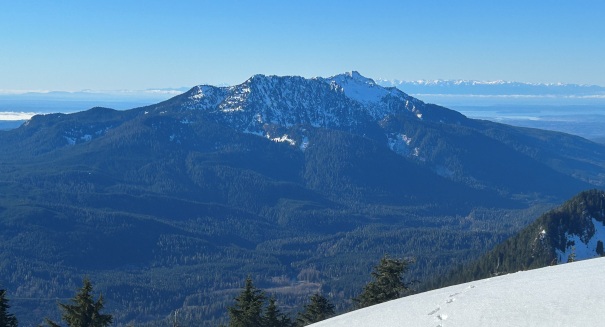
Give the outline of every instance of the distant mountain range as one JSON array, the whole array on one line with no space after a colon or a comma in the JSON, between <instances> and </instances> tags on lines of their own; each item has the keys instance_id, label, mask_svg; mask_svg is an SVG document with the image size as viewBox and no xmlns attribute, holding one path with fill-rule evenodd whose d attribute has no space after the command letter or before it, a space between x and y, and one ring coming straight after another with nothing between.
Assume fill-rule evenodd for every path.
<instances>
[{"instance_id":1,"label":"distant mountain range","mask_svg":"<svg viewBox=\"0 0 605 327\"><path fill-rule=\"evenodd\" d=\"M447 80L417 80L413 81L376 79L375 84L384 87L396 87L408 94L424 94L463 95L524 96L552 96L605 97L605 87L596 85L555 83L531 83L507 81ZM65 91L22 91L0 90L0 99L21 100L30 100L34 99L47 100L102 100L100 101L127 99L165 99L188 91L190 87L180 87L176 88L159 88L139 90L95 90Z\"/></svg>"},{"instance_id":2,"label":"distant mountain range","mask_svg":"<svg viewBox=\"0 0 605 327\"><path fill-rule=\"evenodd\" d=\"M410 94L432 94L455 95L479 95L502 96L560 96L583 97L605 97L605 87L594 85L566 84L560 83L552 84L497 81L450 80L425 80L411 81L389 80L378 80L377 83L382 86L389 87L396 87Z\"/></svg>"},{"instance_id":3,"label":"distant mountain range","mask_svg":"<svg viewBox=\"0 0 605 327\"><path fill-rule=\"evenodd\" d=\"M605 146L568 134L516 127L468 118L455 111L419 100L394 87L384 87L354 71L326 78L256 75L241 84L227 87L200 85L163 102L122 111L99 107L77 113L36 115L17 129L0 132L0 283L12 293L11 304L25 314L33 326L45 315L52 315L56 297L67 297L83 275L89 275L103 291L110 309L115 309L118 323L160 321L177 309L198 325L218 325L242 280L250 274L262 288L272 289L289 307L297 307L309 294L322 288L331 294L341 310L365 282L370 267L383 254L418 257L413 276L426 281L430 275L444 273L455 262L465 262L505 239L537 216L538 212L581 191L605 185Z\"/></svg>"},{"instance_id":4,"label":"distant mountain range","mask_svg":"<svg viewBox=\"0 0 605 327\"><path fill-rule=\"evenodd\" d=\"M158 98L171 97L182 93L190 89L182 87L180 88L161 88L138 90L91 90L69 91L13 91L9 90L5 91L0 90L0 99L10 99L14 100L23 99L63 100L94 99L98 100L128 98Z\"/></svg>"}]
</instances>

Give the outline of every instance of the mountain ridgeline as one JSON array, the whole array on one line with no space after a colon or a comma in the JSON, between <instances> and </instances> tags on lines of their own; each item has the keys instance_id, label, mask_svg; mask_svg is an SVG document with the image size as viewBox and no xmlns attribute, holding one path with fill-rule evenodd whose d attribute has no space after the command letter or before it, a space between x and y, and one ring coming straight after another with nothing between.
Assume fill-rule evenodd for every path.
<instances>
[{"instance_id":1,"label":"mountain ridgeline","mask_svg":"<svg viewBox=\"0 0 605 327\"><path fill-rule=\"evenodd\" d=\"M605 87L595 85L579 84L572 84L552 83L548 84L538 83L528 83L504 81L487 81L465 80L420 80L416 81L384 80L378 80L378 84L382 86L395 86L411 94L445 94L468 95L483 95L492 96L501 95L508 96L512 95L516 96L520 95L541 96L568 96L601 95L605 94Z\"/></svg>"},{"instance_id":2,"label":"mountain ridgeline","mask_svg":"<svg viewBox=\"0 0 605 327\"><path fill-rule=\"evenodd\" d=\"M0 132L0 284L10 292L14 309L26 313L37 307L38 315L26 315L26 323L37 324L54 306L53 298L66 296L77 286L82 275L89 275L107 298L107 308L122 308L113 316L118 323L160 321L179 308L184 318L205 325L216 325L224 319L225 308L247 275L292 308L298 306L320 287L331 293L338 310L342 310L365 282L372 264L385 253L398 257L417 257L410 273L418 280L446 272L453 263L472 259L525 226L546 208L584 190L605 185L605 147L576 136L469 119L457 112L420 101L395 88L385 88L355 72L325 78L284 77L256 75L239 85L229 87L199 86L156 105L120 111L100 107L72 114L36 115L17 129Z\"/></svg>"},{"instance_id":3,"label":"mountain ridgeline","mask_svg":"<svg viewBox=\"0 0 605 327\"><path fill-rule=\"evenodd\" d=\"M605 241L605 192L600 190L589 190L580 193L567 201L557 208L545 213L517 234L498 245L494 249L475 261L454 271L448 276L442 276L438 286L458 284L470 281L518 271L539 268L571 261L589 259L605 255L603 245Z\"/></svg>"}]
</instances>

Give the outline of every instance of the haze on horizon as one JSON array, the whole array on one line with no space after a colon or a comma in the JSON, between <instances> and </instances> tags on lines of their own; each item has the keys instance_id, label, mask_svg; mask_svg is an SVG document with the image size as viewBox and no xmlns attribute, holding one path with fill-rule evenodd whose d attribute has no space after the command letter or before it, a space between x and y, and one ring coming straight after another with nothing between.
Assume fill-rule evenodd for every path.
<instances>
[{"instance_id":1,"label":"haze on horizon","mask_svg":"<svg viewBox=\"0 0 605 327\"><path fill-rule=\"evenodd\" d=\"M22 1L3 4L0 13L0 27L4 32L0 36L3 49L0 53L0 90L51 90L55 91L104 90L139 90L191 86L201 84L236 85L255 74L296 75L307 77L330 76L354 69L371 78L410 80L457 79L493 81L500 80L536 83L564 83L605 85L605 43L603 39L605 2L593 0L579 2L559 1L510 1L503 3L464 0L453 3L446 1L418 2L392 0L332 2L315 0L303 2L263 1L247 2L237 1L203 2L190 0L171 3L160 1L135 2L107 1L97 3L70 0L58 2L40 2Z\"/></svg>"}]
</instances>

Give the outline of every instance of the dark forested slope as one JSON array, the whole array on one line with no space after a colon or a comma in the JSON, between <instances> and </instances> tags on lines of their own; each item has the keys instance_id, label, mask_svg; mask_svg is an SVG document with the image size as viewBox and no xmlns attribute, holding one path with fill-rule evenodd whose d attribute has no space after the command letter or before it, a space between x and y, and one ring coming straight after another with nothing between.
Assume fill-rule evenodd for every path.
<instances>
[{"instance_id":1,"label":"dark forested slope","mask_svg":"<svg viewBox=\"0 0 605 327\"><path fill-rule=\"evenodd\" d=\"M603 244L605 240L605 191L595 189L582 192L573 197L558 207L545 213L521 231L500 244L483 256L475 261L450 273L449 275L438 278L440 286L456 284L489 277L501 274L512 273L522 270L538 268L570 261L587 259L605 255Z\"/></svg>"}]
</instances>

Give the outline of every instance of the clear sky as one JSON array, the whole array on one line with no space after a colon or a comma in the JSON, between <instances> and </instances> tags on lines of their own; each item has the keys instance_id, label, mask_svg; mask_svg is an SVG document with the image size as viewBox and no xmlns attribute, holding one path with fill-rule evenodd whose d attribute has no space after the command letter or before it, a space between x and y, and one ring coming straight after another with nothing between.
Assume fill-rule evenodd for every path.
<instances>
[{"instance_id":1,"label":"clear sky","mask_svg":"<svg viewBox=\"0 0 605 327\"><path fill-rule=\"evenodd\" d=\"M321 0L239 1L167 0L155 1L104 0L10 1L0 1L0 90L59 90L72 91L85 89L106 90L193 86L199 84L238 84L255 74L298 75L307 77L328 76L356 69L367 77L405 80L442 79L502 80L528 82L595 84L605 86L605 0L512 0L502 1L406 0L337 1Z\"/></svg>"}]
</instances>

